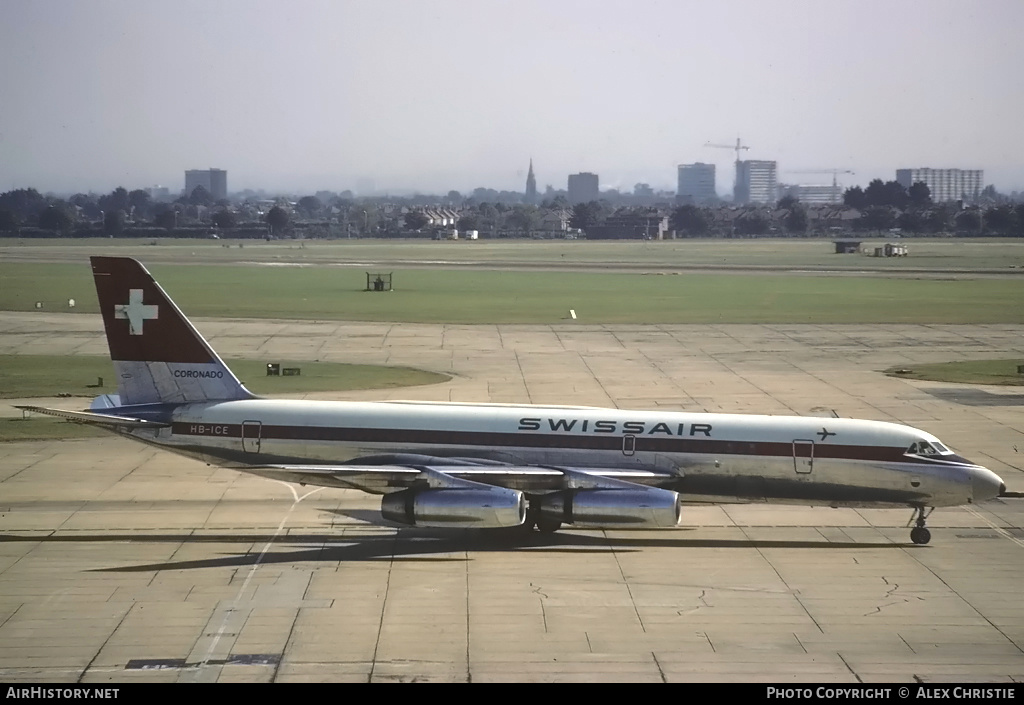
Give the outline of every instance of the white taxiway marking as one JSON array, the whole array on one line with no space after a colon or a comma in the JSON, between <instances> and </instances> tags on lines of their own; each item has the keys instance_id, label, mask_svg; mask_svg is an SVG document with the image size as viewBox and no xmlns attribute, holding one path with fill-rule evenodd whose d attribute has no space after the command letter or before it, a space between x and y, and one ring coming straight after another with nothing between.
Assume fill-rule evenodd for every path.
<instances>
[{"instance_id":1,"label":"white taxiway marking","mask_svg":"<svg viewBox=\"0 0 1024 705\"><path fill-rule=\"evenodd\" d=\"M988 525L997 532L1014 543L1023 548L1024 548L1024 541L1017 538L1002 528L998 526L988 518L984 516L972 507L968 506L965 509L979 519Z\"/></svg>"},{"instance_id":2,"label":"white taxiway marking","mask_svg":"<svg viewBox=\"0 0 1024 705\"><path fill-rule=\"evenodd\" d=\"M271 546L283 530L291 514L300 502L310 496L326 488L320 487L307 492L300 497L295 489L291 484L278 480L270 480L288 488L291 492L294 500L273 535L263 548L235 597L231 606L226 611L223 619L204 657L197 665L195 671L197 678L208 664L221 638L227 631L228 622L234 615L241 598Z\"/></svg>"}]
</instances>

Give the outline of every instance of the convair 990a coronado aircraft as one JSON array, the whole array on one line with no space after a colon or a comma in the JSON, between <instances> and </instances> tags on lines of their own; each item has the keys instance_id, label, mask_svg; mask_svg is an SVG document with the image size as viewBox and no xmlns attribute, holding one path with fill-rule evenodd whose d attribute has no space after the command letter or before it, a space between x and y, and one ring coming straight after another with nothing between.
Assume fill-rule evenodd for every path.
<instances>
[{"instance_id":1,"label":"convair 990a coronado aircraft","mask_svg":"<svg viewBox=\"0 0 1024 705\"><path fill-rule=\"evenodd\" d=\"M869 420L640 411L577 407L392 402L374 403L263 399L249 393L141 264L129 257L92 257L91 262L110 351L118 379L118 397L99 397L88 412L21 407L106 428L126 437L221 466L287 482L361 490L382 495L382 516L408 526L477 528L523 526L551 532L566 525L673 528L680 520L681 502L771 502L853 507L909 507L915 512L911 541L922 544L931 540L925 521L929 508L975 503L999 496L1006 489L998 475L954 453L931 434L903 425Z\"/></svg>"}]
</instances>

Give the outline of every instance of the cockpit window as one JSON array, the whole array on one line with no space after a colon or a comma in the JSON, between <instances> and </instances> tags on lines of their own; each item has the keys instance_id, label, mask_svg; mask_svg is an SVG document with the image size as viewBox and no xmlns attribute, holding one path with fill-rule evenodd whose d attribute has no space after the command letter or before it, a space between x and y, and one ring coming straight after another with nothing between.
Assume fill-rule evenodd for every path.
<instances>
[{"instance_id":1,"label":"cockpit window","mask_svg":"<svg viewBox=\"0 0 1024 705\"><path fill-rule=\"evenodd\" d=\"M921 441L911 445L907 452L909 454L926 456L937 455L945 452L949 452L945 447L938 443L934 444L926 441Z\"/></svg>"}]
</instances>

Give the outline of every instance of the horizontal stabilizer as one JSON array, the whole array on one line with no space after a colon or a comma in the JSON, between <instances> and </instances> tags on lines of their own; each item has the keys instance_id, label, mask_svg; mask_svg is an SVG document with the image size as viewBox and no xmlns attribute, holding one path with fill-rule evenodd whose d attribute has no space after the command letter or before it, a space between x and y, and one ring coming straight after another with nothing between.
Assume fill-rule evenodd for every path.
<instances>
[{"instance_id":1,"label":"horizontal stabilizer","mask_svg":"<svg viewBox=\"0 0 1024 705\"><path fill-rule=\"evenodd\" d=\"M16 406L16 408L26 411L52 416L75 422L103 426L111 428L127 428L132 429L147 428L151 429L168 428L170 424L139 419L82 411L71 411L32 406Z\"/></svg>"},{"instance_id":2,"label":"horizontal stabilizer","mask_svg":"<svg viewBox=\"0 0 1024 705\"><path fill-rule=\"evenodd\" d=\"M94 398L89 408L92 411L115 408L122 405L119 395L113 394L104 394Z\"/></svg>"}]
</instances>

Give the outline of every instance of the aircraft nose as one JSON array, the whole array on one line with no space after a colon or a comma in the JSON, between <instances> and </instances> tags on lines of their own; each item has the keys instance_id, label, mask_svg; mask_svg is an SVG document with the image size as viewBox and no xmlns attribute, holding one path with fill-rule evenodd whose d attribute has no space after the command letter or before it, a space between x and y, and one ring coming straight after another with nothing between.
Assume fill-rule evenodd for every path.
<instances>
[{"instance_id":1,"label":"aircraft nose","mask_svg":"<svg viewBox=\"0 0 1024 705\"><path fill-rule=\"evenodd\" d=\"M979 466L971 469L971 482L974 502L980 502L1000 496L1005 490L1005 485L999 476L986 468Z\"/></svg>"}]
</instances>

